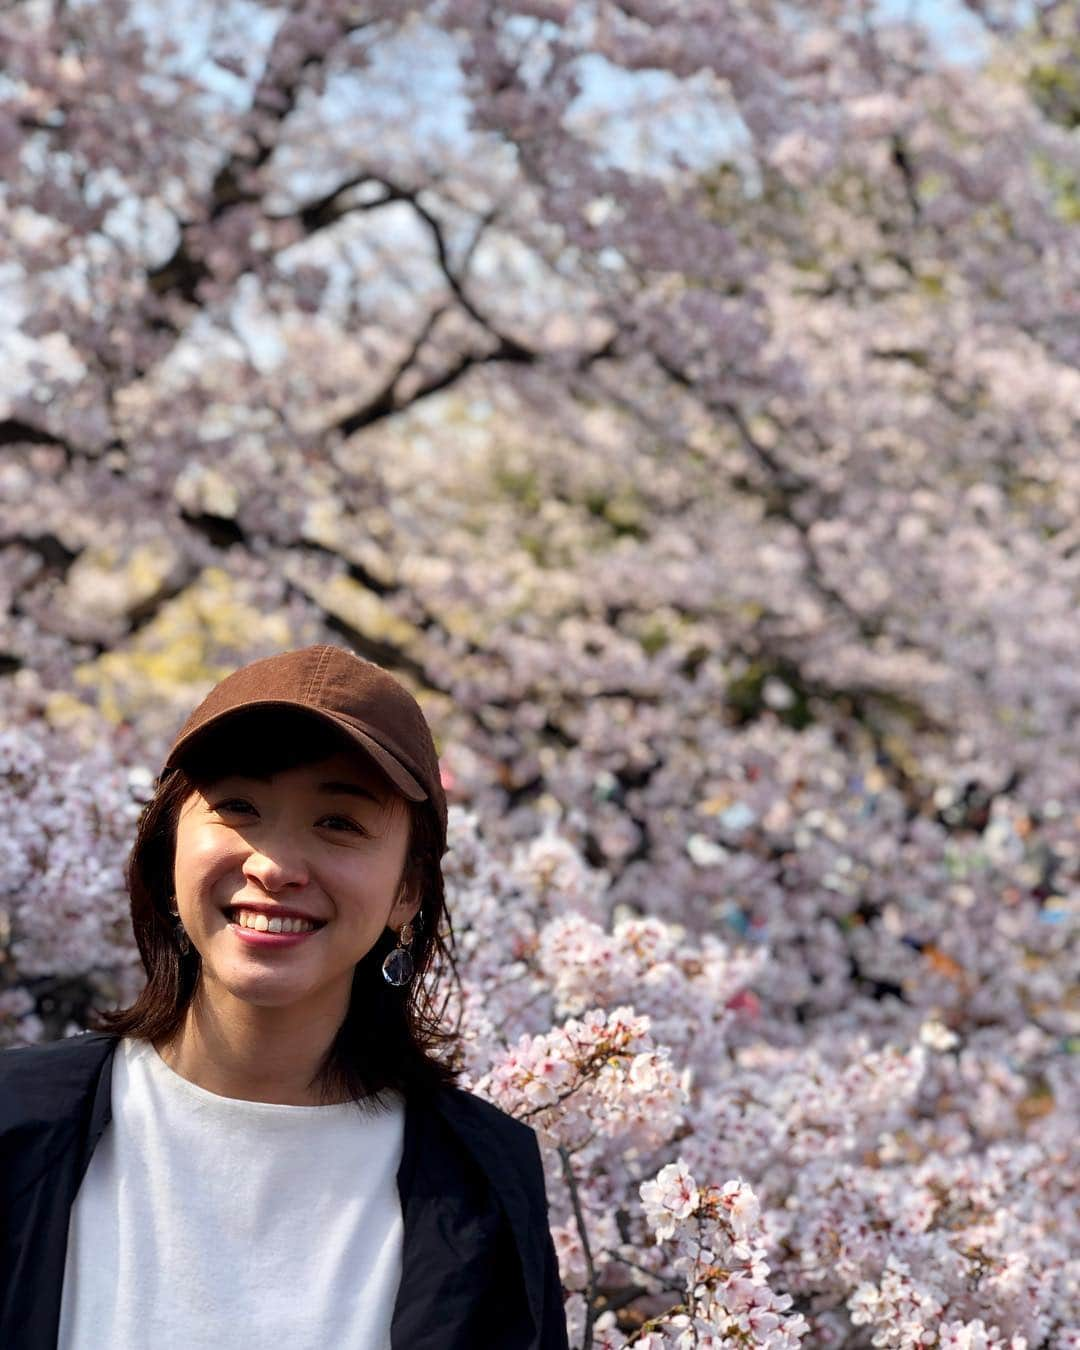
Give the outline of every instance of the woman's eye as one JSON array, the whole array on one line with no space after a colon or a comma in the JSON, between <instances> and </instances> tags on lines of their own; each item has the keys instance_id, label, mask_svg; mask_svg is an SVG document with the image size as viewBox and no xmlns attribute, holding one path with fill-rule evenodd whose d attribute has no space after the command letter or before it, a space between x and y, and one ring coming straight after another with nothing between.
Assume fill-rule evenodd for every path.
<instances>
[{"instance_id":1,"label":"woman's eye","mask_svg":"<svg viewBox=\"0 0 1080 1350\"><path fill-rule=\"evenodd\" d=\"M323 818L322 823L326 824L336 829L343 829L363 834L367 832L355 822L348 818L339 816L329 816Z\"/></svg>"},{"instance_id":2,"label":"woman's eye","mask_svg":"<svg viewBox=\"0 0 1080 1350\"><path fill-rule=\"evenodd\" d=\"M227 799L214 805L214 810L220 814L228 814L249 812L254 810L251 804L241 799Z\"/></svg>"}]
</instances>

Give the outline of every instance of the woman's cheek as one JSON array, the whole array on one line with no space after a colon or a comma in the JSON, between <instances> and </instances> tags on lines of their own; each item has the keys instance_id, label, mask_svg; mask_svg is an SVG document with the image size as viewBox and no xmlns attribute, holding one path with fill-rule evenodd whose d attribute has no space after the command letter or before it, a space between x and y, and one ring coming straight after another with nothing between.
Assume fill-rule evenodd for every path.
<instances>
[{"instance_id":1,"label":"woman's cheek","mask_svg":"<svg viewBox=\"0 0 1080 1350\"><path fill-rule=\"evenodd\" d=\"M239 855L235 843L223 838L220 833L207 828L195 827L183 842L177 853L177 870L192 878L222 869L239 861Z\"/></svg>"}]
</instances>

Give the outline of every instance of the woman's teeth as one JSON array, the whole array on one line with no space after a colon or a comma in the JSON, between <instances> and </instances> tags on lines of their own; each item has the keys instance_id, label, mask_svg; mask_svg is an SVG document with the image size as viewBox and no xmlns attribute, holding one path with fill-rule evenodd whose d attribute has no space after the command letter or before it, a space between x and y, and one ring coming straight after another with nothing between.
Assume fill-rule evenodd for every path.
<instances>
[{"instance_id":1,"label":"woman's teeth","mask_svg":"<svg viewBox=\"0 0 1080 1350\"><path fill-rule=\"evenodd\" d=\"M239 910L233 912L233 921L242 927L276 933L293 933L314 931L316 924L306 920L276 917L269 919L262 913Z\"/></svg>"}]
</instances>

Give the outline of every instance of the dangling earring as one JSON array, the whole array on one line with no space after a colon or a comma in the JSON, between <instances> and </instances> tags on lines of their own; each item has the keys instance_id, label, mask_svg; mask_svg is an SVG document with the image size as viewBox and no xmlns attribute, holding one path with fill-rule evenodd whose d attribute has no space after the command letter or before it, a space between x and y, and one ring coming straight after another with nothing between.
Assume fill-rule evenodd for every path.
<instances>
[{"instance_id":1,"label":"dangling earring","mask_svg":"<svg viewBox=\"0 0 1080 1350\"><path fill-rule=\"evenodd\" d=\"M178 909L170 908L170 914L175 918L174 931L174 938L181 956L187 956L191 950L191 943L189 937L179 916Z\"/></svg>"},{"instance_id":2,"label":"dangling earring","mask_svg":"<svg viewBox=\"0 0 1080 1350\"><path fill-rule=\"evenodd\" d=\"M401 987L409 983L414 973L414 963L408 948L413 940L413 924L407 921L398 932L398 945L387 954L382 965L383 976L387 983L395 987Z\"/></svg>"}]
</instances>

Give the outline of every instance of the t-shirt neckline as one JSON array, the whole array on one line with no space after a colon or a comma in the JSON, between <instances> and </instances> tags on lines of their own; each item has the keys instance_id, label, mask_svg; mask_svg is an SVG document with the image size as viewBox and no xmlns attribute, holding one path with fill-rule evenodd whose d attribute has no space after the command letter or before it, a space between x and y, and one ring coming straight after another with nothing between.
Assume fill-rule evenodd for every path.
<instances>
[{"instance_id":1,"label":"t-shirt neckline","mask_svg":"<svg viewBox=\"0 0 1080 1350\"><path fill-rule=\"evenodd\" d=\"M172 1091L182 1093L205 1104L213 1104L220 1109L249 1111L254 1114L302 1117L306 1116L355 1113L358 1105L352 1101L314 1105L263 1102L229 1096L206 1089L188 1079L173 1068L163 1059L151 1041L143 1038L123 1037L124 1050L129 1060L137 1056L145 1057L150 1073ZM399 1104L391 1097L391 1105Z\"/></svg>"}]
</instances>

